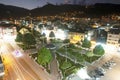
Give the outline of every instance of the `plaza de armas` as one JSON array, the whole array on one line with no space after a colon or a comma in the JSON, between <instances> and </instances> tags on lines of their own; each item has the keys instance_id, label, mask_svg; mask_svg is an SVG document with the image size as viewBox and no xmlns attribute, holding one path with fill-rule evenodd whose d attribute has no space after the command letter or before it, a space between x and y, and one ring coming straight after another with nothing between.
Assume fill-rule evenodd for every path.
<instances>
[{"instance_id":1,"label":"plaza de armas","mask_svg":"<svg viewBox=\"0 0 120 80\"><path fill-rule=\"evenodd\" d=\"M77 73L81 68L86 68L87 71L87 67L92 65L93 67L92 63L94 62L103 56L104 56L105 51L102 45L103 44L98 44L96 43L101 43L106 44L107 38L107 32L105 27L94 27L95 25L93 27L89 25L86 28L86 24L81 23L83 24L78 23L82 21L83 23L84 19L77 19L73 21L70 22L69 20L65 22L64 20L62 21L58 19L58 20L51 22L53 21L43 21L39 22L40 21L34 22L29 26L30 27L23 25L22 26L17 28L17 34L16 41L20 47L21 47L26 51L27 51L31 50L32 52L30 55L32 59L34 59L37 63L41 65L50 73L51 73L50 66L51 68L52 63L51 63L54 58L56 58L58 62L57 64L59 65L59 70L58 70L61 74L62 79L64 80L69 77L69 75ZM54 17L46 17L45 19L52 19ZM89 76L93 78L94 75L91 75ZM89 72L88 70L88 74L91 74L90 70ZM109 28L109 26L107 23L107 28ZM116 27L120 25L117 25L113 27ZM79 26L85 26L84 28ZM112 31L111 27L109 31ZM71 25L66 25L69 24ZM44 20L44 16L43 19ZM79 22L75 22L77 21ZM33 26L34 24L34 28ZM98 26L97 24L96 26Z\"/></svg>"},{"instance_id":2,"label":"plaza de armas","mask_svg":"<svg viewBox=\"0 0 120 80\"><path fill-rule=\"evenodd\" d=\"M58 71L60 74L62 80L70 80L70 75L77 74L81 69L85 69L87 74L88 74L89 78L93 79L97 77L103 76L105 75L101 72L100 74L92 74L96 69L95 67L94 71L90 71L89 68L90 66L94 66L93 63L103 57L105 53L105 50L103 45L108 45L108 44L112 45L108 40L109 37L111 37L107 35L110 34L120 35L120 15L110 14L112 15L106 16L101 16L101 18L94 17L92 18L86 17L82 18L75 16L79 14L84 14L76 11L71 13L68 12L53 16L42 16L32 17L30 16L24 17L17 19L12 19L4 21L1 21L0 27L1 26L6 26L6 27L1 29L9 30L8 29L13 30L14 29L9 27L13 26L13 23L15 28L16 26L16 38L15 40L18 45L26 52L28 52L30 57L39 64L44 67L45 70L50 74L51 74L51 68L54 64L51 62L55 59L56 61L57 59ZM117 37L118 39L117 43L114 43L117 48L118 52L119 50L120 44L120 37Z\"/></svg>"}]
</instances>

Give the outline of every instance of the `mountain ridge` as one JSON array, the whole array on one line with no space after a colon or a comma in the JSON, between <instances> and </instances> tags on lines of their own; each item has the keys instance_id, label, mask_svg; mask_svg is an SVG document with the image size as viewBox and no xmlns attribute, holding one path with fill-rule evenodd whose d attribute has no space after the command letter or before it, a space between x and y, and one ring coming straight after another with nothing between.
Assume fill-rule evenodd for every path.
<instances>
[{"instance_id":1,"label":"mountain ridge","mask_svg":"<svg viewBox=\"0 0 120 80\"><path fill-rule=\"evenodd\" d=\"M41 16L54 15L66 12L80 11L85 13L84 14L87 16L94 15L105 15L109 14L118 13L116 14L120 13L120 4L103 3L97 3L93 5L89 6L77 5L66 4L60 5L54 5L49 3L49 4L42 6L44 7L39 7L31 10L19 7L8 5L0 4L0 11L1 9L0 14L0 18L4 17L8 18L13 17L17 17L32 16Z\"/></svg>"}]
</instances>

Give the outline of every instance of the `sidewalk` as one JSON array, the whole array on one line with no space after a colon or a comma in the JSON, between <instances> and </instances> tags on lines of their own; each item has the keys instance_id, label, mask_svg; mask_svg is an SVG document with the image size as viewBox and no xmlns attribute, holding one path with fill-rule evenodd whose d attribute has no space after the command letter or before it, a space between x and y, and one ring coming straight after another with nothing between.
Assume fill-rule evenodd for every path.
<instances>
[{"instance_id":1,"label":"sidewalk","mask_svg":"<svg viewBox=\"0 0 120 80\"><path fill-rule=\"evenodd\" d=\"M53 60L51 62L50 66L50 70L51 74L54 79L55 80L62 80L61 77L62 76L60 72L57 60L55 56L55 53L53 56Z\"/></svg>"}]
</instances>

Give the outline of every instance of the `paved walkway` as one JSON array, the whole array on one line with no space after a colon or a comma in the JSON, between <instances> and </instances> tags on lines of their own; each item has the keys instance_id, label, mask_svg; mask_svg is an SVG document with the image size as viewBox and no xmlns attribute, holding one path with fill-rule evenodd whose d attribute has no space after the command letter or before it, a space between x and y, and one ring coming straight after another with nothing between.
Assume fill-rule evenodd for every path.
<instances>
[{"instance_id":1,"label":"paved walkway","mask_svg":"<svg viewBox=\"0 0 120 80\"><path fill-rule=\"evenodd\" d=\"M61 77L60 71L59 68L56 57L55 58L55 54L53 54L53 60L51 62L50 66L50 70L51 74L54 79L55 80L62 80Z\"/></svg>"}]
</instances>

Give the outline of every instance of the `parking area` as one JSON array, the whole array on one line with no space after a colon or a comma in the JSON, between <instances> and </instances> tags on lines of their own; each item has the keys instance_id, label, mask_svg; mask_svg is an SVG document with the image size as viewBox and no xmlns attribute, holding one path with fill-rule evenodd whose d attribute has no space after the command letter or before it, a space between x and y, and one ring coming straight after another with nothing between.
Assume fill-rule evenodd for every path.
<instances>
[{"instance_id":1,"label":"parking area","mask_svg":"<svg viewBox=\"0 0 120 80\"><path fill-rule=\"evenodd\" d=\"M98 60L88 67L88 74L95 80L97 79L95 78L99 78L99 80L120 80L119 76L120 74L120 54L115 54L111 55L110 53L110 55L108 54L102 57L102 58Z\"/></svg>"},{"instance_id":2,"label":"parking area","mask_svg":"<svg viewBox=\"0 0 120 80\"><path fill-rule=\"evenodd\" d=\"M110 69L107 71L106 72L104 76L100 78L102 79L100 80L120 80L120 57L118 56L114 56L113 59L115 61L116 65L115 65Z\"/></svg>"}]
</instances>

